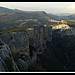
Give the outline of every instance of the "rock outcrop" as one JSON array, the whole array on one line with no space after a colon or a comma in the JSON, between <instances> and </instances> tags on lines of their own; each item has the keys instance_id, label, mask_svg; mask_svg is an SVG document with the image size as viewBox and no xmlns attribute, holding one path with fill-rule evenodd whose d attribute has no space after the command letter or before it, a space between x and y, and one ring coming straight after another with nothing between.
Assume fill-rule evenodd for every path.
<instances>
[{"instance_id":1,"label":"rock outcrop","mask_svg":"<svg viewBox=\"0 0 75 75\"><path fill-rule=\"evenodd\" d=\"M5 44L0 38L0 72L13 71L19 71L19 70L15 62L14 61L11 51L7 44Z\"/></svg>"},{"instance_id":2,"label":"rock outcrop","mask_svg":"<svg viewBox=\"0 0 75 75\"><path fill-rule=\"evenodd\" d=\"M51 44L48 40L46 43L46 48L44 52L45 53L40 54L39 53L37 58L38 58L37 64L38 63L39 65L43 65L41 66L47 70L47 71L52 72L52 71L55 72L66 71L64 72L69 71L67 72L71 71L69 72L74 71L75 71L75 36L74 32L75 34L75 29L55 29L57 30L53 30L52 33L52 40Z\"/></svg>"},{"instance_id":3,"label":"rock outcrop","mask_svg":"<svg viewBox=\"0 0 75 75\"><path fill-rule=\"evenodd\" d=\"M60 29L52 30L52 28L50 27L43 27L37 26L39 27L30 28L32 29L27 29L26 31L22 32L15 32L5 33L0 35L1 40L0 41L0 71L2 72L7 71L5 72L11 71L15 71L13 72L17 71L26 72L28 69L29 65L33 64L31 63L35 63L37 64L43 68L44 68L48 71L75 71L75 33L74 35L75 31L74 29Z\"/></svg>"},{"instance_id":4,"label":"rock outcrop","mask_svg":"<svg viewBox=\"0 0 75 75\"><path fill-rule=\"evenodd\" d=\"M53 25L52 28L53 29L71 29L71 27L69 25L65 24L61 24L57 25Z\"/></svg>"},{"instance_id":5,"label":"rock outcrop","mask_svg":"<svg viewBox=\"0 0 75 75\"><path fill-rule=\"evenodd\" d=\"M31 30L27 30L24 32L13 32L2 34L1 33L0 38L6 43L7 43L10 48L12 52L16 53L20 52L18 53L24 54L28 56L29 56L29 45L34 46L32 47L37 48L41 47L39 48L43 47L41 48L45 47L46 43L46 41L49 41L47 40L51 41L52 40L52 36L50 35L52 35L52 31L51 27L43 27L37 26L39 27L33 27L35 28Z\"/></svg>"},{"instance_id":6,"label":"rock outcrop","mask_svg":"<svg viewBox=\"0 0 75 75\"><path fill-rule=\"evenodd\" d=\"M46 48L46 43L47 41L51 42L52 40L52 28L50 27L45 27L37 26L39 27L35 27L32 29L27 30L29 29L25 30L27 31L21 32L15 32L5 33L0 35L1 40L5 41L4 42L3 44L1 41L0 45L1 43L0 50L0 60L1 58L0 63L1 63L0 67L0 71L23 71L23 72L27 70L28 66L32 63L36 62L37 60L37 55L43 53L45 48ZM10 68L9 66L8 64L10 64Z\"/></svg>"}]
</instances>

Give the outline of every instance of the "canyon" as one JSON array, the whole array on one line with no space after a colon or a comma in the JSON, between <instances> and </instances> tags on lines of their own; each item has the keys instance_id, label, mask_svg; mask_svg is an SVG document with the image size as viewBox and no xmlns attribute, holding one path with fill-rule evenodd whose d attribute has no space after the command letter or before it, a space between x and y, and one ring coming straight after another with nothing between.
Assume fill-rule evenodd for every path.
<instances>
[{"instance_id":1,"label":"canyon","mask_svg":"<svg viewBox=\"0 0 75 75\"><path fill-rule=\"evenodd\" d=\"M56 72L61 71L73 71L75 70L74 65L75 65L74 62L75 62L74 59L75 56L74 55L75 44L73 43L75 43L74 38L75 40L75 29L52 29L52 27L50 26L43 26L45 27L40 26L36 26L33 28L29 28L25 30L27 31L19 32L14 32L4 33L0 34L0 60L1 58L0 63L1 63L0 67L0 71L3 72L13 71L16 72L27 72L30 65L35 63L36 64L40 67L41 67L47 71L51 72L58 71ZM34 70L28 70L31 71L36 71ZM40 70L35 70L38 71ZM40 71L42 71L41 69Z\"/></svg>"},{"instance_id":2,"label":"canyon","mask_svg":"<svg viewBox=\"0 0 75 75\"><path fill-rule=\"evenodd\" d=\"M75 15L66 16L60 17L55 15L49 14L48 14L44 11L28 11L14 10L6 8L0 7L0 72L42 72L40 71L49 72L55 72L64 71L68 72L71 71L75 71L75 22L74 17Z\"/></svg>"},{"instance_id":3,"label":"canyon","mask_svg":"<svg viewBox=\"0 0 75 75\"><path fill-rule=\"evenodd\" d=\"M46 47L46 42L49 41L51 42L52 38L51 39L52 32L52 28L50 27L38 27L40 26L33 28L33 30L28 30L24 32L13 32L1 34L0 37L2 41L0 41L2 45L1 44L0 52L0 56L1 60L0 61L2 65L0 65L0 69L1 67L0 71L9 71L8 69L10 68L4 68L7 66L8 67L7 63L6 65L7 60L5 59L8 59L10 64L10 62L11 62L10 66L12 63L11 69L13 66L13 70L9 69L12 71L26 71L29 65L32 63L37 61L37 55L42 53ZM18 59L17 59L13 57L13 53L14 55L17 54L20 56ZM6 66L4 66L3 62L4 63L5 63ZM20 67L20 70L17 68ZM15 62L14 60L16 60L16 64ZM1 42L3 41L6 43ZM15 68L16 66L16 70Z\"/></svg>"}]
</instances>

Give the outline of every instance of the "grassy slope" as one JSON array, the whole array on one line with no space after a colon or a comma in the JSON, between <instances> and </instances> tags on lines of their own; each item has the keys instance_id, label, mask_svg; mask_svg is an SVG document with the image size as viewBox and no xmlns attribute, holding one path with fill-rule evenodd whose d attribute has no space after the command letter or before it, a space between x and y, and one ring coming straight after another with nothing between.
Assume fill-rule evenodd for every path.
<instances>
[{"instance_id":1,"label":"grassy slope","mask_svg":"<svg viewBox=\"0 0 75 75\"><path fill-rule=\"evenodd\" d=\"M70 27L75 28L75 20L65 20Z\"/></svg>"},{"instance_id":2,"label":"grassy slope","mask_svg":"<svg viewBox=\"0 0 75 75\"><path fill-rule=\"evenodd\" d=\"M13 30L4 31L0 32L0 34L3 33L15 32L22 32L26 31L27 28L33 28L38 26L37 24L36 26L32 26L21 28ZM41 26L41 25L40 24L40 26Z\"/></svg>"}]
</instances>

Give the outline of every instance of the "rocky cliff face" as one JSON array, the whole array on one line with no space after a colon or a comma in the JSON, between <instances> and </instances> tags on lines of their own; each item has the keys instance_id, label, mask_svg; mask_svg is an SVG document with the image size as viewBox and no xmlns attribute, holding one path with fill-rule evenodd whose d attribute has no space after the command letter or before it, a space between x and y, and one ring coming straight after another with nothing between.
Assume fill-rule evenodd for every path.
<instances>
[{"instance_id":1,"label":"rocky cliff face","mask_svg":"<svg viewBox=\"0 0 75 75\"><path fill-rule=\"evenodd\" d=\"M0 72L11 71L19 71L19 70L15 62L14 61L11 51L7 44L5 44L0 38Z\"/></svg>"},{"instance_id":2,"label":"rocky cliff face","mask_svg":"<svg viewBox=\"0 0 75 75\"><path fill-rule=\"evenodd\" d=\"M1 33L0 37L4 42L5 40L5 44L6 42L10 48L12 51L12 52L17 53L18 52L22 54L22 53L27 55L28 57L29 55L29 45L31 45L36 48L39 48L40 46L43 47L41 46L45 47L45 43L47 40L51 41L52 39L51 34L52 36L52 31L51 27L38 27L40 26L36 27L30 30L27 29L25 32L13 32L2 34Z\"/></svg>"},{"instance_id":3,"label":"rocky cliff face","mask_svg":"<svg viewBox=\"0 0 75 75\"><path fill-rule=\"evenodd\" d=\"M35 63L39 65L37 66L41 66L41 67L46 69L48 71L75 71L75 36L74 32L75 34L75 29L60 29L52 30L52 28L50 27L35 27L33 28L27 29L26 31L22 32L15 32L5 33L0 35L1 40L0 41L0 69L1 73L3 71L20 71L24 72L27 71L28 68L30 64Z\"/></svg>"},{"instance_id":4,"label":"rocky cliff face","mask_svg":"<svg viewBox=\"0 0 75 75\"><path fill-rule=\"evenodd\" d=\"M75 71L75 62L74 57L75 59L75 53L74 55L75 51L75 33L74 35L75 29L58 29L60 30L53 31L52 37L53 37L52 41L55 48L56 48L53 53L56 54L53 56L57 57L55 58L59 60L59 61L63 66L62 70L63 68L63 71ZM56 53L56 51L57 51L57 52Z\"/></svg>"},{"instance_id":5,"label":"rocky cliff face","mask_svg":"<svg viewBox=\"0 0 75 75\"><path fill-rule=\"evenodd\" d=\"M24 32L15 32L5 33L0 35L1 40L2 40L6 43L1 42L0 49L0 60L1 58L0 63L1 63L0 67L0 71L26 71L27 68L29 64L30 64L37 61L37 54L39 54L43 52L46 47L46 43L47 41L51 42L52 40L52 28L50 27L41 27L37 26L39 27L34 27L34 28L30 30L28 29ZM11 68L10 70L10 68L8 64L10 64Z\"/></svg>"},{"instance_id":6,"label":"rocky cliff face","mask_svg":"<svg viewBox=\"0 0 75 75\"><path fill-rule=\"evenodd\" d=\"M51 72L50 71L52 72L53 70L53 72L56 71L54 72L59 71L57 72L62 71L69 71L67 72L71 71L75 71L75 36L74 32L75 34L75 29L55 29L57 30L52 30L52 42L47 41L46 43L46 47L44 53L40 54L38 54L38 58L37 56L38 60L37 62L40 66L41 64L43 68L44 67L47 71Z\"/></svg>"}]
</instances>

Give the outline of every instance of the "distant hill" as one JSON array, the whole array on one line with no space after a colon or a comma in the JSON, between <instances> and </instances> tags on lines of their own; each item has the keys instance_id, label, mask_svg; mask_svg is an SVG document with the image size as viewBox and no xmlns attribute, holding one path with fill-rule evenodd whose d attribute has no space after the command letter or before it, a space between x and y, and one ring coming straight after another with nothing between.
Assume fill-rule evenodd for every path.
<instances>
[{"instance_id":1,"label":"distant hill","mask_svg":"<svg viewBox=\"0 0 75 75\"><path fill-rule=\"evenodd\" d=\"M25 12L22 10L14 9L14 12Z\"/></svg>"},{"instance_id":2,"label":"distant hill","mask_svg":"<svg viewBox=\"0 0 75 75\"><path fill-rule=\"evenodd\" d=\"M3 7L0 7L0 13L10 13L14 12L14 10Z\"/></svg>"},{"instance_id":3,"label":"distant hill","mask_svg":"<svg viewBox=\"0 0 75 75\"><path fill-rule=\"evenodd\" d=\"M48 13L49 16L54 19L59 20L75 20L75 14L74 14L67 16L59 16Z\"/></svg>"},{"instance_id":4,"label":"distant hill","mask_svg":"<svg viewBox=\"0 0 75 75\"><path fill-rule=\"evenodd\" d=\"M19 12L24 12L24 11L16 9L11 9L4 7L0 7L0 13L8 13Z\"/></svg>"},{"instance_id":5,"label":"distant hill","mask_svg":"<svg viewBox=\"0 0 75 75\"><path fill-rule=\"evenodd\" d=\"M0 31L2 31L4 29L5 30L9 29L13 29L17 27L18 27L22 26L20 27L27 26L25 27L30 26L37 25L41 25L48 24L46 25L50 24L54 24L55 23L48 21L52 19L45 11L23 11L16 9L12 10L14 9L3 8L5 7L0 7L0 29L1 27ZM31 18L31 22L30 20ZM33 20L34 18L34 22ZM29 21L26 21L27 20ZM38 21L35 21L36 20ZM16 23L16 21L17 21L17 22ZM26 22L26 23L25 24L25 22ZM21 26L21 24L22 24L22 25Z\"/></svg>"},{"instance_id":6,"label":"distant hill","mask_svg":"<svg viewBox=\"0 0 75 75\"><path fill-rule=\"evenodd\" d=\"M69 16L59 16L48 13L49 16L54 19L59 20L69 20Z\"/></svg>"},{"instance_id":7,"label":"distant hill","mask_svg":"<svg viewBox=\"0 0 75 75\"><path fill-rule=\"evenodd\" d=\"M57 20L61 20L59 16L49 13L47 14L53 19Z\"/></svg>"},{"instance_id":8,"label":"distant hill","mask_svg":"<svg viewBox=\"0 0 75 75\"><path fill-rule=\"evenodd\" d=\"M55 15L60 16L68 16L72 14L73 13L55 13Z\"/></svg>"},{"instance_id":9,"label":"distant hill","mask_svg":"<svg viewBox=\"0 0 75 75\"><path fill-rule=\"evenodd\" d=\"M3 21L8 20L20 20L23 19L21 20L28 19L36 19L41 20L41 19L45 20L52 19L43 11L39 12L41 11L36 11L38 12L18 12L6 13L0 13L0 21L3 20Z\"/></svg>"},{"instance_id":10,"label":"distant hill","mask_svg":"<svg viewBox=\"0 0 75 75\"><path fill-rule=\"evenodd\" d=\"M73 15L68 16L70 20L75 20L75 14L71 14Z\"/></svg>"},{"instance_id":11,"label":"distant hill","mask_svg":"<svg viewBox=\"0 0 75 75\"><path fill-rule=\"evenodd\" d=\"M45 20L51 19L47 13L43 11L24 11L16 9L12 10L14 9L9 9L4 7L0 7L0 16L2 19L3 20L7 19L8 21L9 19L12 20L25 19L47 19ZM0 20L1 22L1 18Z\"/></svg>"},{"instance_id":12,"label":"distant hill","mask_svg":"<svg viewBox=\"0 0 75 75\"><path fill-rule=\"evenodd\" d=\"M11 21L21 20L32 19L38 19L36 20L42 24L40 25L49 24L51 23L52 25L52 22L47 21L51 19L46 12L42 11L35 11L31 12L33 11L27 11L29 12L23 11L25 12L19 12L5 13L0 13L0 22L8 21L12 22Z\"/></svg>"},{"instance_id":13,"label":"distant hill","mask_svg":"<svg viewBox=\"0 0 75 75\"><path fill-rule=\"evenodd\" d=\"M60 18L64 20L75 20L75 14L71 14L73 15L65 16L61 16Z\"/></svg>"},{"instance_id":14,"label":"distant hill","mask_svg":"<svg viewBox=\"0 0 75 75\"><path fill-rule=\"evenodd\" d=\"M47 13L43 11L24 11L16 9L12 10L14 9L9 9L4 7L0 7L0 21L5 21L9 20L7 21L14 20L19 20L23 19L21 20L30 19L36 19L41 21L42 19L48 21L46 20L51 19Z\"/></svg>"}]
</instances>

